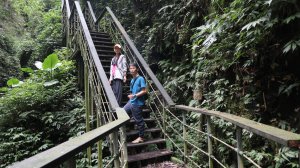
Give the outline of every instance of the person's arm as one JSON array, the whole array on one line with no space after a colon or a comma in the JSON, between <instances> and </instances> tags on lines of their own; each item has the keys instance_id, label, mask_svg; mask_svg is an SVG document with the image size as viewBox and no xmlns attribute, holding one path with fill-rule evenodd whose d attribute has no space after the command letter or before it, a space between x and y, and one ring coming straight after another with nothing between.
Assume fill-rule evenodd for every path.
<instances>
[{"instance_id":1,"label":"person's arm","mask_svg":"<svg viewBox=\"0 0 300 168\"><path fill-rule=\"evenodd\" d=\"M127 63L125 55L123 55L122 65L123 77L123 82L125 83L127 79Z\"/></svg>"},{"instance_id":2,"label":"person's arm","mask_svg":"<svg viewBox=\"0 0 300 168\"><path fill-rule=\"evenodd\" d=\"M115 58L112 58L110 65L110 74L109 81L110 85L112 80L113 80L112 73L112 60Z\"/></svg>"},{"instance_id":3,"label":"person's arm","mask_svg":"<svg viewBox=\"0 0 300 168\"><path fill-rule=\"evenodd\" d=\"M143 89L139 92L133 95L133 97L140 97L146 94L147 92L146 88L141 88Z\"/></svg>"},{"instance_id":4,"label":"person's arm","mask_svg":"<svg viewBox=\"0 0 300 168\"><path fill-rule=\"evenodd\" d=\"M141 88L143 89L139 92L135 94L132 94L128 95L129 100L130 99L137 98L141 96L142 96L147 93L147 92L146 88Z\"/></svg>"}]
</instances>

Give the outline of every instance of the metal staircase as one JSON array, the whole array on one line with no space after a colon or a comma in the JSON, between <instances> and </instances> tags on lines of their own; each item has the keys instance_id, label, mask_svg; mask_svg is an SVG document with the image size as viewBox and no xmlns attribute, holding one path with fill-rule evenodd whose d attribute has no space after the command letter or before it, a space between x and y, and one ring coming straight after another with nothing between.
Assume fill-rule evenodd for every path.
<instances>
[{"instance_id":1,"label":"metal staircase","mask_svg":"<svg viewBox=\"0 0 300 168\"><path fill-rule=\"evenodd\" d=\"M143 115L146 126L145 133L146 140L142 143L136 144L132 144L131 141L135 139L138 135L138 131L135 130L135 122L132 118L126 126L127 143L128 157L129 167L137 167L144 166L149 163L156 163L160 161L169 160L173 152L167 149L166 148L166 141L162 137L161 129L156 126L155 119L150 117L151 111L146 105L143 110ZM100 32L90 32L101 63L103 67L108 78L109 78L110 62L114 55L113 46L112 40L108 34ZM131 77L128 73L127 77L128 81L123 89L123 94L122 103L123 101L122 107L128 101L127 94L129 91L129 82Z\"/></svg>"}]
</instances>

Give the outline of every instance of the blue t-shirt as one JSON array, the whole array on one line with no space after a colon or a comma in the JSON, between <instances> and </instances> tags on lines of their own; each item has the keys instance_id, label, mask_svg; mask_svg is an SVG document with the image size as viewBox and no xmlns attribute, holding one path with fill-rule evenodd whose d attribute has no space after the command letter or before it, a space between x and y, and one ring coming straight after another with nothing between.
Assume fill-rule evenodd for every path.
<instances>
[{"instance_id":1,"label":"blue t-shirt","mask_svg":"<svg viewBox=\"0 0 300 168\"><path fill-rule=\"evenodd\" d=\"M133 78L130 83L130 90L133 95L138 93L144 88L146 88L146 83L144 78L140 76ZM131 99L130 100L131 104L137 105L141 106L145 104L144 96L139 96L141 97L135 97Z\"/></svg>"}]
</instances>

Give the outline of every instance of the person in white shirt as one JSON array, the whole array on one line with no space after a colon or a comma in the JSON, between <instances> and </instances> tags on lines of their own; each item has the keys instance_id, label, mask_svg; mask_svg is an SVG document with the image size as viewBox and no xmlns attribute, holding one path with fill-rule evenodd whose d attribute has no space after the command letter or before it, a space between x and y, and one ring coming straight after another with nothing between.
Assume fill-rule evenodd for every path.
<instances>
[{"instance_id":1,"label":"person in white shirt","mask_svg":"<svg viewBox=\"0 0 300 168\"><path fill-rule=\"evenodd\" d=\"M111 62L110 71L110 75L109 82L112 87L112 89L120 106L121 106L122 98L123 82L125 83L127 79L126 77L127 73L127 66L126 57L122 54L121 53L121 45L119 44L115 44L114 47L115 56L112 58Z\"/></svg>"}]
</instances>

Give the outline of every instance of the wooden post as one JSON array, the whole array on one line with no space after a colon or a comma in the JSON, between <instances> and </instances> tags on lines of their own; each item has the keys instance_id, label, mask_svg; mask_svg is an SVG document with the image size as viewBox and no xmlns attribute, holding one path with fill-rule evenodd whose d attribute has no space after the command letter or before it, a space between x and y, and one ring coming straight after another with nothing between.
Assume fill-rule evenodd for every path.
<instances>
[{"instance_id":1,"label":"wooden post","mask_svg":"<svg viewBox=\"0 0 300 168\"><path fill-rule=\"evenodd\" d=\"M187 138L186 134L187 136L186 128L185 124L186 126L186 114L183 112L182 116L183 120L183 135L184 149L184 163L187 163L187 146L186 139Z\"/></svg>"},{"instance_id":2,"label":"wooden post","mask_svg":"<svg viewBox=\"0 0 300 168\"><path fill-rule=\"evenodd\" d=\"M242 130L241 128L237 126L236 131L237 148L237 156L238 168L244 168L243 158L242 157L239 152L242 151L243 151L242 142Z\"/></svg>"},{"instance_id":3,"label":"wooden post","mask_svg":"<svg viewBox=\"0 0 300 168\"><path fill-rule=\"evenodd\" d=\"M209 162L209 168L213 168L213 161L212 157L213 153L212 138L210 136L212 135L212 131L211 118L210 116L206 116L207 124L208 142L208 146Z\"/></svg>"},{"instance_id":4,"label":"wooden post","mask_svg":"<svg viewBox=\"0 0 300 168\"><path fill-rule=\"evenodd\" d=\"M84 79L85 95L85 105L86 121L86 132L89 132L90 130L90 119L89 121L90 113L90 91L88 79L88 68L86 64L84 67ZM91 147L88 147L87 150L87 155L90 165L91 163Z\"/></svg>"}]
</instances>

